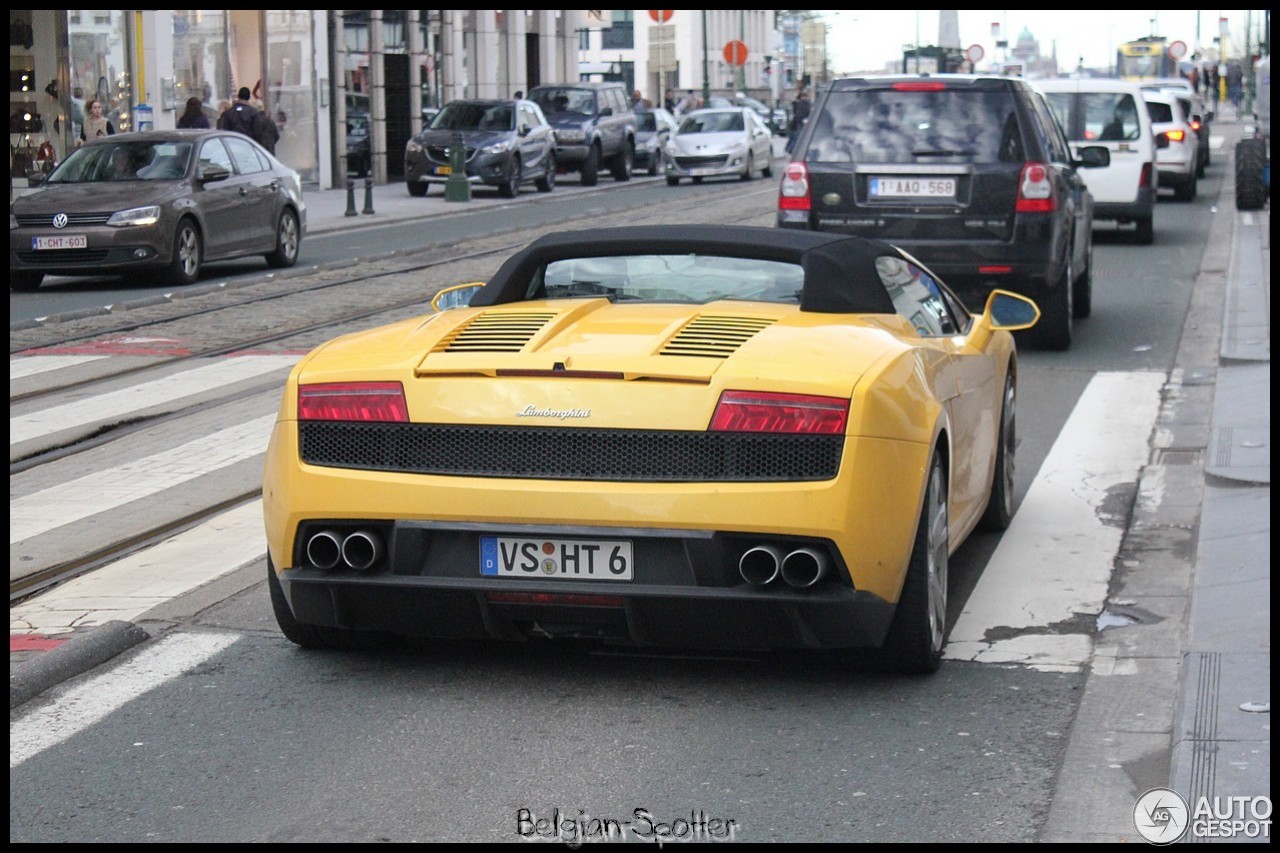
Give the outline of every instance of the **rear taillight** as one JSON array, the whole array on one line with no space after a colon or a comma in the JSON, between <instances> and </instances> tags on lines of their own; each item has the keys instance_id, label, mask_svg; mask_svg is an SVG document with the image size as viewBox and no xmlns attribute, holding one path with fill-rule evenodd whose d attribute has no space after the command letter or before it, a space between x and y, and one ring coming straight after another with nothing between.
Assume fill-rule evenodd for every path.
<instances>
[{"instance_id":1,"label":"rear taillight","mask_svg":"<svg viewBox=\"0 0 1280 853\"><path fill-rule=\"evenodd\" d=\"M1191 125L1192 130L1199 134L1202 127L1202 123L1198 120L1192 120Z\"/></svg>"},{"instance_id":2,"label":"rear taillight","mask_svg":"<svg viewBox=\"0 0 1280 853\"><path fill-rule=\"evenodd\" d=\"M781 182L778 206L780 210L794 210L807 211L811 210L811 199L809 179L806 165L802 162L797 161L788 164Z\"/></svg>"},{"instance_id":3,"label":"rear taillight","mask_svg":"<svg viewBox=\"0 0 1280 853\"><path fill-rule=\"evenodd\" d=\"M1186 134L1185 134L1184 130L1167 130L1166 135L1170 142L1184 142Z\"/></svg>"},{"instance_id":4,"label":"rear taillight","mask_svg":"<svg viewBox=\"0 0 1280 853\"><path fill-rule=\"evenodd\" d=\"M1140 189L1149 188L1153 186L1154 168L1153 163L1144 163L1140 171L1139 186Z\"/></svg>"},{"instance_id":5,"label":"rear taillight","mask_svg":"<svg viewBox=\"0 0 1280 853\"><path fill-rule=\"evenodd\" d=\"M380 422L408 422L407 406L401 382L364 382L360 383L330 383L298 386L298 419L305 420Z\"/></svg>"},{"instance_id":6,"label":"rear taillight","mask_svg":"<svg viewBox=\"0 0 1280 853\"><path fill-rule=\"evenodd\" d=\"M1044 164L1037 162L1026 162L1023 167L1020 175L1016 211L1020 213L1039 212L1051 212L1055 210L1057 201L1054 185L1049 170Z\"/></svg>"},{"instance_id":7,"label":"rear taillight","mask_svg":"<svg viewBox=\"0 0 1280 853\"><path fill-rule=\"evenodd\" d=\"M710 431L823 434L842 434L847 424L849 401L843 398L779 393L739 391L724 391L711 421Z\"/></svg>"}]
</instances>

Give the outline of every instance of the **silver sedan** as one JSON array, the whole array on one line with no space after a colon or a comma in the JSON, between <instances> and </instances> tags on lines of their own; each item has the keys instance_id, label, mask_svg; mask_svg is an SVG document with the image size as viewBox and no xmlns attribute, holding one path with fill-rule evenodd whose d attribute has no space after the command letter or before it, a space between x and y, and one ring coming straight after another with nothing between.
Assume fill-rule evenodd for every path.
<instances>
[{"instance_id":1,"label":"silver sedan","mask_svg":"<svg viewBox=\"0 0 1280 853\"><path fill-rule=\"evenodd\" d=\"M771 177L773 156L772 134L754 111L748 108L735 107L697 110L685 115L676 131L669 139L664 151L665 174L668 185L677 185L683 177L698 183L705 177L735 176L745 180L755 178L757 171L765 177Z\"/></svg>"}]
</instances>

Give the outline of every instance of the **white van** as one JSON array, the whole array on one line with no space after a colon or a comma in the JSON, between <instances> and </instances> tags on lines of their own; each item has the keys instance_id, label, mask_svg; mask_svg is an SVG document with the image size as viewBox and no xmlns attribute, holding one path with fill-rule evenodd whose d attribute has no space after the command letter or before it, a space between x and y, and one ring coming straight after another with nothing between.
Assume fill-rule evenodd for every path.
<instances>
[{"instance_id":1,"label":"white van","mask_svg":"<svg viewBox=\"0 0 1280 853\"><path fill-rule=\"evenodd\" d=\"M1158 144L1140 86L1135 83L1111 79L1057 78L1033 81L1037 88L1044 93L1069 142L1077 149L1084 145L1105 145L1111 152L1109 167L1091 169L1082 174L1094 199L1094 220L1114 220L1120 224L1135 223L1137 243L1148 244L1154 240L1154 214L1158 190L1155 150Z\"/></svg>"}]
</instances>

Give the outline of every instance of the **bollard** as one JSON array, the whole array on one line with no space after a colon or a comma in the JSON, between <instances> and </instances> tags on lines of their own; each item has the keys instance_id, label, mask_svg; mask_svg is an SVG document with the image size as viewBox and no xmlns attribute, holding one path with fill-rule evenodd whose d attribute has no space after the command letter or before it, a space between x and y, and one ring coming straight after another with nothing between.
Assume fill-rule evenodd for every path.
<instances>
[{"instance_id":1,"label":"bollard","mask_svg":"<svg viewBox=\"0 0 1280 853\"><path fill-rule=\"evenodd\" d=\"M455 134L453 142L449 148L450 172L445 184L445 201L458 201L469 202L471 198L471 187L466 178L466 165L465 142L460 132Z\"/></svg>"},{"instance_id":2,"label":"bollard","mask_svg":"<svg viewBox=\"0 0 1280 853\"><path fill-rule=\"evenodd\" d=\"M364 207L362 213L368 215L376 213L373 206L372 185L371 177L366 177L365 182Z\"/></svg>"},{"instance_id":3,"label":"bollard","mask_svg":"<svg viewBox=\"0 0 1280 853\"><path fill-rule=\"evenodd\" d=\"M347 207L344 215L350 217L358 215L356 210L354 196L354 181L349 177L347 181Z\"/></svg>"}]
</instances>

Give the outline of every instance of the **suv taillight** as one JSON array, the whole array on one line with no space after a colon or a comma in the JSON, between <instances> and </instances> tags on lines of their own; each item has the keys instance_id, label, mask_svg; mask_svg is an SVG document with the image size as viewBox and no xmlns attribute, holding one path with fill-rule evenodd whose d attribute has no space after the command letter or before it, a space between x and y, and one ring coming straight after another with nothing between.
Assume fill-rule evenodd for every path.
<instances>
[{"instance_id":1,"label":"suv taillight","mask_svg":"<svg viewBox=\"0 0 1280 853\"><path fill-rule=\"evenodd\" d=\"M1023 167L1020 175L1016 208L1018 213L1039 212L1051 212L1056 210L1057 199L1053 182L1049 170L1044 164L1037 162L1026 162Z\"/></svg>"},{"instance_id":2,"label":"suv taillight","mask_svg":"<svg viewBox=\"0 0 1280 853\"><path fill-rule=\"evenodd\" d=\"M1144 163L1140 171L1139 185L1139 189L1152 187L1154 184L1153 179L1154 171L1154 167L1151 162Z\"/></svg>"},{"instance_id":3,"label":"suv taillight","mask_svg":"<svg viewBox=\"0 0 1280 853\"><path fill-rule=\"evenodd\" d=\"M803 162L796 161L788 164L781 182L778 206L780 210L794 210L807 211L811 210L811 197L807 169Z\"/></svg>"}]
</instances>

